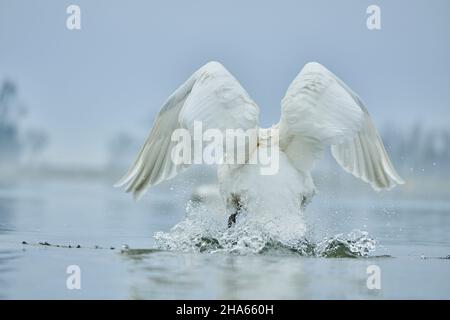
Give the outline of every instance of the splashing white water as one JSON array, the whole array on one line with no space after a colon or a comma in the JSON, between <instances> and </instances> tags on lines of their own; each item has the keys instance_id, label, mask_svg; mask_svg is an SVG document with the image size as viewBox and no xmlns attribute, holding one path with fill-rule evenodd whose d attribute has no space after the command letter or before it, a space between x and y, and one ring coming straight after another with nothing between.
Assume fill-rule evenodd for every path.
<instances>
[{"instance_id":1,"label":"splashing white water","mask_svg":"<svg viewBox=\"0 0 450 320\"><path fill-rule=\"evenodd\" d=\"M285 215L259 215L258 219L254 219L254 215L244 212L238 215L237 223L230 228L227 227L227 218L223 208L212 209L203 203L196 201L189 201L187 206L185 219L176 225L168 232L157 232L154 237L158 248L164 250L190 252L204 252L215 253L219 252L235 254L290 253L295 253L306 256L329 257L365 257L375 250L376 241L370 238L367 232L355 230L348 234L338 234L334 236L325 238L320 241L312 241L305 236L304 223L302 215L298 213Z\"/></svg>"}]
</instances>

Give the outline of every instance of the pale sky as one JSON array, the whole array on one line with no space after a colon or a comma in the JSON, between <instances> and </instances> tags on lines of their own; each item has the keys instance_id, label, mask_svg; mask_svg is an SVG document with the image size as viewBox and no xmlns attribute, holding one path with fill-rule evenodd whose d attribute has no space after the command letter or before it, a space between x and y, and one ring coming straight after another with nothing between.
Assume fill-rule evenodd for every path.
<instances>
[{"instance_id":1,"label":"pale sky","mask_svg":"<svg viewBox=\"0 0 450 320\"><path fill-rule=\"evenodd\" d=\"M30 108L26 125L44 128L50 135L51 142L44 159L55 163L102 164L105 159L105 144L116 132L131 131L143 140L161 104L193 71L211 59L219 61L232 72L261 108L261 122L264 127L279 121L280 101L290 83L307 61L321 62L340 77L364 99L378 127L389 122L403 127L422 120L431 125L448 125L450 118L450 65L449 60L450 0L417 1L374 1L356 0L330 1L192 0L147 1L101 0L92 1L30 0L0 0L0 80L11 79L18 85L20 97ZM371 31L366 28L366 7L375 3L381 7L381 30ZM81 30L69 31L66 27L66 9L72 3L81 7Z\"/></svg>"}]
</instances>

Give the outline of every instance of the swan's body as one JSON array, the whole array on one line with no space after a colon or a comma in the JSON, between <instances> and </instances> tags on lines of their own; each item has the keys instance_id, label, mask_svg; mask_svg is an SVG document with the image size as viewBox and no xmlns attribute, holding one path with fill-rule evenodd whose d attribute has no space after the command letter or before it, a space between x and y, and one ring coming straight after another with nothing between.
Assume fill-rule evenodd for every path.
<instances>
[{"instance_id":1,"label":"swan's body","mask_svg":"<svg viewBox=\"0 0 450 320\"><path fill-rule=\"evenodd\" d=\"M260 218L263 216L268 219L281 215L292 214L296 215L301 214L315 193L315 187L310 172L303 172L297 169L292 165L287 156L282 150L278 150L279 154L279 170L274 174L266 175L262 175L260 164L235 166L224 165L220 165L218 169L218 174L219 190L223 200L226 205L228 216L236 213L237 208L242 206L244 211L253 212L257 212ZM270 147L278 149L279 145L275 144ZM258 148L268 148L262 144ZM304 228L301 224L298 228ZM255 156L256 152L252 154Z\"/></svg>"},{"instance_id":2,"label":"swan's body","mask_svg":"<svg viewBox=\"0 0 450 320\"><path fill-rule=\"evenodd\" d=\"M315 193L315 188L311 175L313 164L321 155L324 148L331 147L332 155L343 169L371 185L376 190L390 189L403 182L394 169L365 107L357 95L332 73L318 63L308 63L292 83L282 101L282 115L280 121L270 129L262 129L258 127L259 108L231 74L218 62L210 62L198 70L168 98L157 117L153 127L134 164L118 185L127 185L127 191L138 196L150 186L172 178L190 165L174 163L171 156L176 144L171 138L172 132L181 128L193 132L194 121L201 121L204 129L217 129L224 133L226 129L258 129L258 144L246 153L246 164L222 164L217 167L220 192L230 216L230 225L235 222L237 214L243 211L256 212L260 215L276 215L282 203L284 213L300 214ZM261 175L261 165L251 159L266 148L279 153L279 165L275 174Z\"/></svg>"}]
</instances>

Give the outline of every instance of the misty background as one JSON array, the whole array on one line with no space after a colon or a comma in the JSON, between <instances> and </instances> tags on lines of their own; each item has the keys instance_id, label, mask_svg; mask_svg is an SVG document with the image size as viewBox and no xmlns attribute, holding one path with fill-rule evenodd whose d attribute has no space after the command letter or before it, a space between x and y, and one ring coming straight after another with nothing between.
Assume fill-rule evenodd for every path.
<instances>
[{"instance_id":1,"label":"misty background","mask_svg":"<svg viewBox=\"0 0 450 320\"><path fill-rule=\"evenodd\" d=\"M288 86L306 62L318 61L334 72L359 94L366 103L396 166L403 176L442 176L442 171L450 168L450 89L450 48L448 40L450 3L446 1L367 1L355 0L333 1L174 1L16 1L0 0L0 172L11 172L12 167L19 167L22 174L31 168L36 172L73 171L85 170L99 174L114 168L114 174L109 174L111 180L116 179L135 156L164 100L200 66L211 60L220 61L241 83L261 109L260 122L267 127L279 121L280 102ZM67 30L66 25L66 9L71 3L81 7L81 30ZM368 30L366 7L376 3L381 9L381 30ZM336 165L330 163L330 168L337 169Z\"/></svg>"},{"instance_id":2,"label":"misty background","mask_svg":"<svg viewBox=\"0 0 450 320\"><path fill-rule=\"evenodd\" d=\"M190 1L134 0L0 0L0 299L84 298L279 299L315 298L398 299L450 299L450 229L450 42L450 0L340 0L283 0L194 0ZM318 61L335 73L364 99L392 160L406 184L387 192L374 193L370 186L343 171L327 153L312 175L318 192L304 214L312 243L325 237L355 246L354 234L365 234L362 244L378 242L372 259L301 259L282 250L250 256L233 254L201 255L159 250L153 235L171 230L194 231L205 223L192 223L194 230L174 227L187 216L202 213L192 208L212 201L211 216L224 213L223 222L227 221L222 200L217 193L215 168L196 166L151 189L143 199L135 203L130 195L111 186L123 175L137 153L165 99L198 68L212 60L220 61L240 82L261 109L260 124L266 128L280 120L280 103L289 85L306 62ZM75 264L82 268L82 290L66 290L66 267ZM367 290L367 266L375 264L382 268L383 290ZM66 29L67 7L74 4L81 8L81 30ZM368 30L366 8L375 4L381 8L381 30ZM187 245L202 250L204 242L188 237Z\"/></svg>"}]
</instances>

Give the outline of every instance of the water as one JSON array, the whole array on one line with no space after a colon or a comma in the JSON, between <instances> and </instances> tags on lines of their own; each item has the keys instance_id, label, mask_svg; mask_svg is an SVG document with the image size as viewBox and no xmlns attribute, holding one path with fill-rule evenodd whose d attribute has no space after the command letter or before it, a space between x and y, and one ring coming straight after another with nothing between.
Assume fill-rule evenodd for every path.
<instances>
[{"instance_id":1,"label":"water","mask_svg":"<svg viewBox=\"0 0 450 320\"><path fill-rule=\"evenodd\" d=\"M63 179L17 179L0 182L0 298L60 298L64 299L97 298L154 299L178 298L185 299L248 299L252 298L299 299L327 299L354 298L358 299L421 298L450 299L450 259L444 259L450 255L450 201L445 197L418 196L400 192L383 195L356 191L345 194L323 189L307 210L309 230L308 236L302 239L282 238L244 228L231 231L224 228L226 222L211 224L208 219L217 219L213 212L210 218L202 204L188 202L190 196L189 185L167 184L148 193L141 202L133 202L130 197L101 180ZM81 269L81 290L67 290L66 285L68 265L78 265ZM381 290L367 289L367 267L377 265L381 272ZM200 221L211 227L206 229L194 223Z\"/></svg>"}]
</instances>

